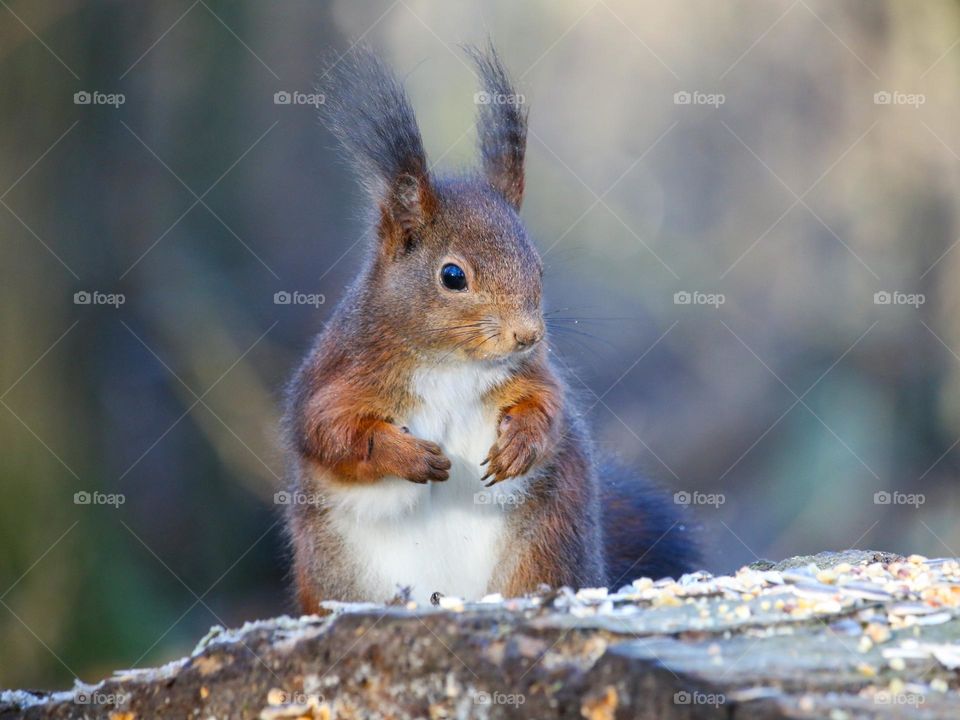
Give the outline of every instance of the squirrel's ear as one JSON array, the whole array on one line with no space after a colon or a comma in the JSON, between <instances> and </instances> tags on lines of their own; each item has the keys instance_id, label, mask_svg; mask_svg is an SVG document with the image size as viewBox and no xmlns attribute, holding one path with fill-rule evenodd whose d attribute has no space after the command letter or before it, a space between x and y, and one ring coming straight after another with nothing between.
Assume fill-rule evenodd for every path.
<instances>
[{"instance_id":1,"label":"squirrel's ear","mask_svg":"<svg viewBox=\"0 0 960 720\"><path fill-rule=\"evenodd\" d=\"M397 176L392 184L387 188L380 205L380 216L378 230L382 246L392 256L410 249L419 241L420 231L433 215L436 209L436 198L426 173L419 175L405 172Z\"/></svg>"},{"instance_id":2,"label":"squirrel's ear","mask_svg":"<svg viewBox=\"0 0 960 720\"><path fill-rule=\"evenodd\" d=\"M378 230L382 247L392 255L405 251L418 242L419 231L431 218L437 207L436 195L431 182L419 129L410 103L400 82L376 53L361 45L335 61L321 77L319 84L324 100L321 106L321 119L350 154L358 168L363 184L380 212Z\"/></svg>"},{"instance_id":3,"label":"squirrel's ear","mask_svg":"<svg viewBox=\"0 0 960 720\"><path fill-rule=\"evenodd\" d=\"M527 130L527 111L524 97L516 92L491 42L485 51L472 47L465 48L477 67L482 89L474 96L478 107L478 132L481 158L488 182L516 209L520 209L524 191L524 164Z\"/></svg>"}]
</instances>

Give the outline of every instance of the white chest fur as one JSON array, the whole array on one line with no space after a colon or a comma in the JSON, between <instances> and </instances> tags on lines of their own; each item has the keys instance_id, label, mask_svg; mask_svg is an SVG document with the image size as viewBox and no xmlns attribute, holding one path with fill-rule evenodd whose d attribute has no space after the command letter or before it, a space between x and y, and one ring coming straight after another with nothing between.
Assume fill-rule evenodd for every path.
<instances>
[{"instance_id":1,"label":"white chest fur","mask_svg":"<svg viewBox=\"0 0 960 720\"><path fill-rule=\"evenodd\" d=\"M506 368L477 365L421 370L414 375L413 390L422 402L409 417L400 419L415 436L439 443L452 464L449 481L419 485L400 478L386 478L372 486L340 490L332 500L338 507L332 518L361 576L361 585L371 601L381 601L394 595L399 586L412 588L413 598L424 603L434 591L475 600L485 594L500 555L506 516L523 494L525 483L518 477L486 490L480 480L485 470L480 465L496 438L497 411L481 401L484 394L507 376Z\"/></svg>"}]
</instances>

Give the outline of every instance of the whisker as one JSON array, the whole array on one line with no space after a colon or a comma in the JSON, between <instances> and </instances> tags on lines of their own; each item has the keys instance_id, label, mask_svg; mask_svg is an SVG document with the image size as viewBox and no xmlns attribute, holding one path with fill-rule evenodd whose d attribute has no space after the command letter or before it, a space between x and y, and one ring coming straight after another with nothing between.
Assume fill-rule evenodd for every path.
<instances>
[{"instance_id":1,"label":"whisker","mask_svg":"<svg viewBox=\"0 0 960 720\"><path fill-rule=\"evenodd\" d=\"M605 322L639 320L638 318L632 317L581 317L571 316L567 317L555 316L544 317L548 323L557 321L564 322Z\"/></svg>"},{"instance_id":2,"label":"whisker","mask_svg":"<svg viewBox=\"0 0 960 720\"><path fill-rule=\"evenodd\" d=\"M456 344L436 362L439 364L446 360L451 355L457 350L463 347L473 340L479 337L479 333L475 333L468 337L464 340Z\"/></svg>"},{"instance_id":3,"label":"whisker","mask_svg":"<svg viewBox=\"0 0 960 720\"><path fill-rule=\"evenodd\" d=\"M561 343L569 344L580 352L587 353L595 352L595 349L579 338L575 337L564 337L555 337L551 338L550 347L556 350L561 349L557 346Z\"/></svg>"},{"instance_id":4,"label":"whisker","mask_svg":"<svg viewBox=\"0 0 960 720\"><path fill-rule=\"evenodd\" d=\"M423 330L423 332L442 332L465 329L472 328L476 328L481 326L481 322L477 322L475 323L471 323L460 325L446 327L430 328Z\"/></svg>"},{"instance_id":5,"label":"whisker","mask_svg":"<svg viewBox=\"0 0 960 720\"><path fill-rule=\"evenodd\" d=\"M566 326L554 326L549 328L551 333L559 337L570 336L577 336L589 339L601 343L614 350L618 349L616 345L610 341L593 333Z\"/></svg>"},{"instance_id":6,"label":"whisker","mask_svg":"<svg viewBox=\"0 0 960 720\"><path fill-rule=\"evenodd\" d=\"M493 329L489 334L485 336L480 344L477 349L481 348L488 342L495 339L499 333L499 329Z\"/></svg>"},{"instance_id":7,"label":"whisker","mask_svg":"<svg viewBox=\"0 0 960 720\"><path fill-rule=\"evenodd\" d=\"M547 315L563 311L595 310L597 306L593 305L567 305L569 306L553 307L546 311Z\"/></svg>"}]
</instances>

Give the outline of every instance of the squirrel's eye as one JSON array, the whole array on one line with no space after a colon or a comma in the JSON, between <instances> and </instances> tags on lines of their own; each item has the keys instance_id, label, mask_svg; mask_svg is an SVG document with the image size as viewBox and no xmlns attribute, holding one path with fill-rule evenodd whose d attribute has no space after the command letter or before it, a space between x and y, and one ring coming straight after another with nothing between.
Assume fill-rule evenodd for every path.
<instances>
[{"instance_id":1,"label":"squirrel's eye","mask_svg":"<svg viewBox=\"0 0 960 720\"><path fill-rule=\"evenodd\" d=\"M441 269L440 275L442 284L447 288L454 291L461 291L466 289L467 283L466 275L463 269L457 265L452 263L447 263Z\"/></svg>"}]
</instances>

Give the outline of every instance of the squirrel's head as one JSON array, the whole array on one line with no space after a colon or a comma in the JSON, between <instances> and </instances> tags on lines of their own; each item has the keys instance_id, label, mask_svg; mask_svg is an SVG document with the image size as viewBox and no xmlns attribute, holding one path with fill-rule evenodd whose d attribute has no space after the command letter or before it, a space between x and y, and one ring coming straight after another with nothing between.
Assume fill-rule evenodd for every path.
<instances>
[{"instance_id":1,"label":"squirrel's head","mask_svg":"<svg viewBox=\"0 0 960 720\"><path fill-rule=\"evenodd\" d=\"M374 206L375 253L364 294L375 302L378 313L416 348L450 358L496 359L517 357L536 348L545 335L541 303L542 263L518 215L523 196L527 114L522 99L514 90L492 46L486 51L468 50L475 63L483 90L474 97L479 107L478 132L483 172L455 179L435 179L430 172L414 114L402 86L379 57L367 50L354 50L329 72L323 118L355 159Z\"/></svg>"}]
</instances>

